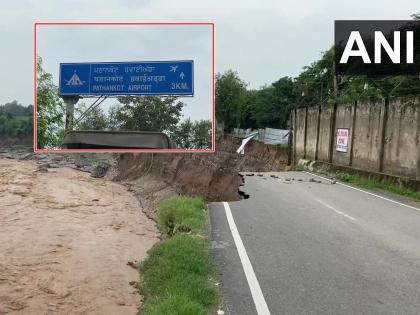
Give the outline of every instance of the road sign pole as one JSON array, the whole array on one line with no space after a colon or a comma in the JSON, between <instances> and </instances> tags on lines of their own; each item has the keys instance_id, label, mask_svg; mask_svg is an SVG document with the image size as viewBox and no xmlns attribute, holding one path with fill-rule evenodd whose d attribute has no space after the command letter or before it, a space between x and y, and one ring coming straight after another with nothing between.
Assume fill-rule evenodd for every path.
<instances>
[{"instance_id":1,"label":"road sign pole","mask_svg":"<svg viewBox=\"0 0 420 315\"><path fill-rule=\"evenodd\" d=\"M74 115L74 105L78 102L79 98L79 96L73 96L69 97L63 97L63 99L66 105L66 111L65 130L66 132L69 131L73 129Z\"/></svg>"}]
</instances>

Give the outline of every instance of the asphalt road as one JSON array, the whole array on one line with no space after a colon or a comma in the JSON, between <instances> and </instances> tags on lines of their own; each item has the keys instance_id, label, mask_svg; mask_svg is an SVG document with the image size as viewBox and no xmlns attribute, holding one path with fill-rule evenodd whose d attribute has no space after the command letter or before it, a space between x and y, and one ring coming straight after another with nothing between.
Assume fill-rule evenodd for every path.
<instances>
[{"instance_id":1,"label":"asphalt road","mask_svg":"<svg viewBox=\"0 0 420 315\"><path fill-rule=\"evenodd\" d=\"M254 176L245 176L245 184L241 189L250 195L249 199L228 203L228 211L224 203L211 203L210 210L214 254L221 273L220 285L228 314L266 314L268 309L271 314L420 314L420 208L409 207L325 180L320 183L310 181L319 178L302 172L264 173L264 177ZM272 178L269 174L276 174L280 178ZM227 221L230 213L232 222Z\"/></svg>"}]
</instances>

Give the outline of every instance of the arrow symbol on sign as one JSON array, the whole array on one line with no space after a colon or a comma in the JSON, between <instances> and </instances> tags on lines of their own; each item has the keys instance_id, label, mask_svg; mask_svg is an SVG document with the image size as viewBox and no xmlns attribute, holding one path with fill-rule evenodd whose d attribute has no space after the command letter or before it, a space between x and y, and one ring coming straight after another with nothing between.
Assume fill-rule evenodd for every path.
<instances>
[{"instance_id":1,"label":"arrow symbol on sign","mask_svg":"<svg viewBox=\"0 0 420 315\"><path fill-rule=\"evenodd\" d=\"M180 76L181 80L183 80L185 76L186 75L182 72L181 71Z\"/></svg>"}]
</instances>

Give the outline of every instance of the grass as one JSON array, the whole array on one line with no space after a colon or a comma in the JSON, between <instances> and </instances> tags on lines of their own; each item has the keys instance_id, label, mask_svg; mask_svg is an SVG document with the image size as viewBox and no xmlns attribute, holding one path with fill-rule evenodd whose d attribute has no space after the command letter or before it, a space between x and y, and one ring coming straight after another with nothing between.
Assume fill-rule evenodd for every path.
<instances>
[{"instance_id":1,"label":"grass","mask_svg":"<svg viewBox=\"0 0 420 315\"><path fill-rule=\"evenodd\" d=\"M178 232L193 232L195 233L203 231L205 227L205 210L206 206L200 198L196 198L183 196L172 197L166 200L160 205L158 215L158 222L160 227L166 234L173 235Z\"/></svg>"},{"instance_id":2,"label":"grass","mask_svg":"<svg viewBox=\"0 0 420 315\"><path fill-rule=\"evenodd\" d=\"M343 172L339 172L336 174L336 178L341 181L345 182L364 188L368 189L386 191L390 192L411 198L420 201L420 192L414 191L402 185L396 184L389 181L380 181L356 175L351 175L347 173Z\"/></svg>"},{"instance_id":3,"label":"grass","mask_svg":"<svg viewBox=\"0 0 420 315\"><path fill-rule=\"evenodd\" d=\"M288 149L289 147L289 145L287 144L278 144L278 147L281 149Z\"/></svg>"},{"instance_id":4,"label":"grass","mask_svg":"<svg viewBox=\"0 0 420 315\"><path fill-rule=\"evenodd\" d=\"M140 314L149 315L194 315L207 314L216 308L218 301L218 291L213 280L216 276L216 269L213 263L210 250L210 242L207 236L206 227L205 203L200 198L182 197L174 197L165 201L160 205L158 215L158 222L161 229L168 237L154 246L149 252L148 258L140 264L139 270L141 275L140 290L145 299Z\"/></svg>"},{"instance_id":5,"label":"grass","mask_svg":"<svg viewBox=\"0 0 420 315\"><path fill-rule=\"evenodd\" d=\"M295 171L305 171L305 169L303 165L298 164L298 165L295 166Z\"/></svg>"}]
</instances>

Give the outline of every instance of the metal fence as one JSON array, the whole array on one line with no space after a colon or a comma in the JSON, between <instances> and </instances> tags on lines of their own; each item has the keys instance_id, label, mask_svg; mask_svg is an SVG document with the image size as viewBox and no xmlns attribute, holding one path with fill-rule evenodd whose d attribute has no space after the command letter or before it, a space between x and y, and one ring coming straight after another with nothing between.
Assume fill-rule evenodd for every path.
<instances>
[{"instance_id":1,"label":"metal fence","mask_svg":"<svg viewBox=\"0 0 420 315\"><path fill-rule=\"evenodd\" d=\"M255 136L257 140L266 144L276 145L283 144L288 144L289 134L289 130L279 129L268 128L255 130L249 128L245 129L234 128L234 135L239 136L237 137L245 138L249 135L253 133L258 132L258 136Z\"/></svg>"}]
</instances>

